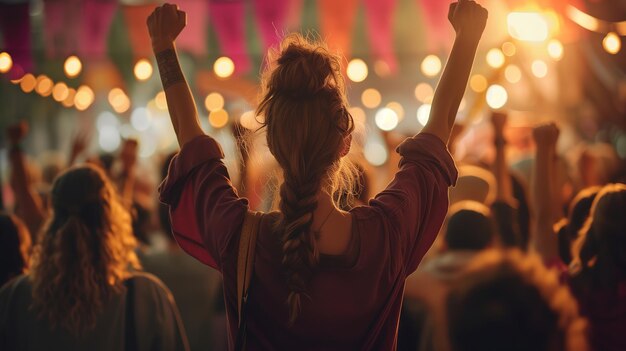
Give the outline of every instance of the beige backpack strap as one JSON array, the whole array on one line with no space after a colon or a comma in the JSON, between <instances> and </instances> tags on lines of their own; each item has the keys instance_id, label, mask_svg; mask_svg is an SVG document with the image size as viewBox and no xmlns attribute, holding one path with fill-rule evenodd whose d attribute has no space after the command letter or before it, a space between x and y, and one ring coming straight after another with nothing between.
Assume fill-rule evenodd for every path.
<instances>
[{"instance_id":1,"label":"beige backpack strap","mask_svg":"<svg viewBox=\"0 0 626 351\"><path fill-rule=\"evenodd\" d=\"M237 287L238 305L239 327L242 323L242 306L245 302L247 298L250 282L253 274L256 243L261 218L263 214L260 212L255 212L247 211L242 228L237 261Z\"/></svg>"}]
</instances>

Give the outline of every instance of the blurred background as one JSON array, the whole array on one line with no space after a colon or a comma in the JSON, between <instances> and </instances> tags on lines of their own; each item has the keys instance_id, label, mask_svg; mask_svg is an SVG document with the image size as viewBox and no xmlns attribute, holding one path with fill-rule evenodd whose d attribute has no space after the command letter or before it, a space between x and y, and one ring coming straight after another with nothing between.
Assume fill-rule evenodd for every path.
<instances>
[{"instance_id":1,"label":"blurred background","mask_svg":"<svg viewBox=\"0 0 626 351\"><path fill-rule=\"evenodd\" d=\"M426 123L433 92L455 35L446 17L450 1L428 0L180 0L176 2L187 14L188 24L177 41L183 68L195 96L203 127L221 142L227 155L227 165L237 166L236 145L231 126L236 122L251 130L260 126L253 113L257 98L259 81L268 49L276 45L285 33L297 31L319 37L344 58L352 114L359 123L355 142L374 171L387 162L391 150L385 145L385 131L393 131L400 136L414 134ZM57 0L0 0L0 129L25 118L32 128L23 147L42 167L51 162L62 162L78 133L86 134L86 154L117 153L126 138L139 140L139 162L147 177L154 177L165 155L178 148L167 112L167 107L151 49L145 21L159 1ZM509 114L508 136L513 161L523 161L532 148L529 125L555 119L562 129L559 150L573 150L583 145L609 157L613 163L623 163L626 158L626 54L622 46L626 30L626 0L485 0L480 3L490 10L487 28L479 48L473 73L457 119L465 127L454 151L458 159L487 160L493 157L487 117L491 110L506 110ZM0 175L7 179L6 137L1 134ZM383 187L386 177L375 178L370 194ZM259 152L261 161L268 153Z\"/></svg>"}]
</instances>

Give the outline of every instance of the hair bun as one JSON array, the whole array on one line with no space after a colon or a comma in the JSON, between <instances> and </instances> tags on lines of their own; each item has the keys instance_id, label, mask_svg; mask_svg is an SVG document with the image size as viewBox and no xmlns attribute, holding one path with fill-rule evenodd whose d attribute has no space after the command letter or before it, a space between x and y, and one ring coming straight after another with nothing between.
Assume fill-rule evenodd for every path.
<instances>
[{"instance_id":1,"label":"hair bun","mask_svg":"<svg viewBox=\"0 0 626 351\"><path fill-rule=\"evenodd\" d=\"M322 44L314 43L309 42L299 35L291 35L283 40L277 63L278 64L271 79L270 86L274 87L278 92L283 93L296 98L304 98L309 97L318 93L327 87L335 87L340 79L339 66L339 59L328 51Z\"/></svg>"}]
</instances>

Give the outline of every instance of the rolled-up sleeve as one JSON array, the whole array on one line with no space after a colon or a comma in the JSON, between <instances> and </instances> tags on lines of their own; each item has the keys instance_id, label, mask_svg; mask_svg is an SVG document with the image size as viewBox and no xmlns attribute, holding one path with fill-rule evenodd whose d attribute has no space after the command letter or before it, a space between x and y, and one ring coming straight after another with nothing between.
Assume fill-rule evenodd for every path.
<instances>
[{"instance_id":1,"label":"rolled-up sleeve","mask_svg":"<svg viewBox=\"0 0 626 351\"><path fill-rule=\"evenodd\" d=\"M181 248L200 261L221 271L222 267L222 259L234 248L233 240L238 238L239 232L248 207L247 200L239 197L230 180L226 167L222 161L224 154L218 143L208 136L198 136L184 145L179 153L172 159L167 176L159 188L160 201L170 206L172 232Z\"/></svg>"},{"instance_id":2,"label":"rolled-up sleeve","mask_svg":"<svg viewBox=\"0 0 626 351\"><path fill-rule=\"evenodd\" d=\"M382 220L387 222L385 227L389 229L388 237L390 246L397 255L401 255L400 260L403 264L406 275L414 271L419 263L434 241L446 215L448 206L448 188L456 183L458 173L453 160L444 143L437 137L431 134L421 133L416 136L406 140L396 149L402 157L400 161L399 170L389 185L370 202L370 206L378 208L383 215Z\"/></svg>"}]
</instances>

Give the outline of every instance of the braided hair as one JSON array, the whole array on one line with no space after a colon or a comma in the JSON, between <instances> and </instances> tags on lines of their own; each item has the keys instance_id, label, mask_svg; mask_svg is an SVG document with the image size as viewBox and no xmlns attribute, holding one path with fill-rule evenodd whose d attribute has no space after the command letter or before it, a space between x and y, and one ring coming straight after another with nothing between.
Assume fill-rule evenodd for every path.
<instances>
[{"instance_id":1,"label":"braided hair","mask_svg":"<svg viewBox=\"0 0 626 351\"><path fill-rule=\"evenodd\" d=\"M319 260L315 237L312 231L313 215L318 205L317 198L320 191L327 191L331 194L348 193L353 191L338 188L353 186L353 172L347 172L348 176L342 176L342 169L346 169L343 159L350 142L350 136L354 127L352 118L347 109L343 79L340 72L340 58L330 53L322 44L310 42L296 33L285 38L276 52L278 58L274 61L270 55L270 63L263 80L263 95L257 111L258 115L263 116L269 149L282 168L284 181L280 188L280 199L279 208L281 213L276 226L276 232L280 237L283 255L282 264L289 294L287 298L290 324L294 323L300 311L302 295L306 296L307 284L312 275Z\"/></svg>"}]
</instances>

